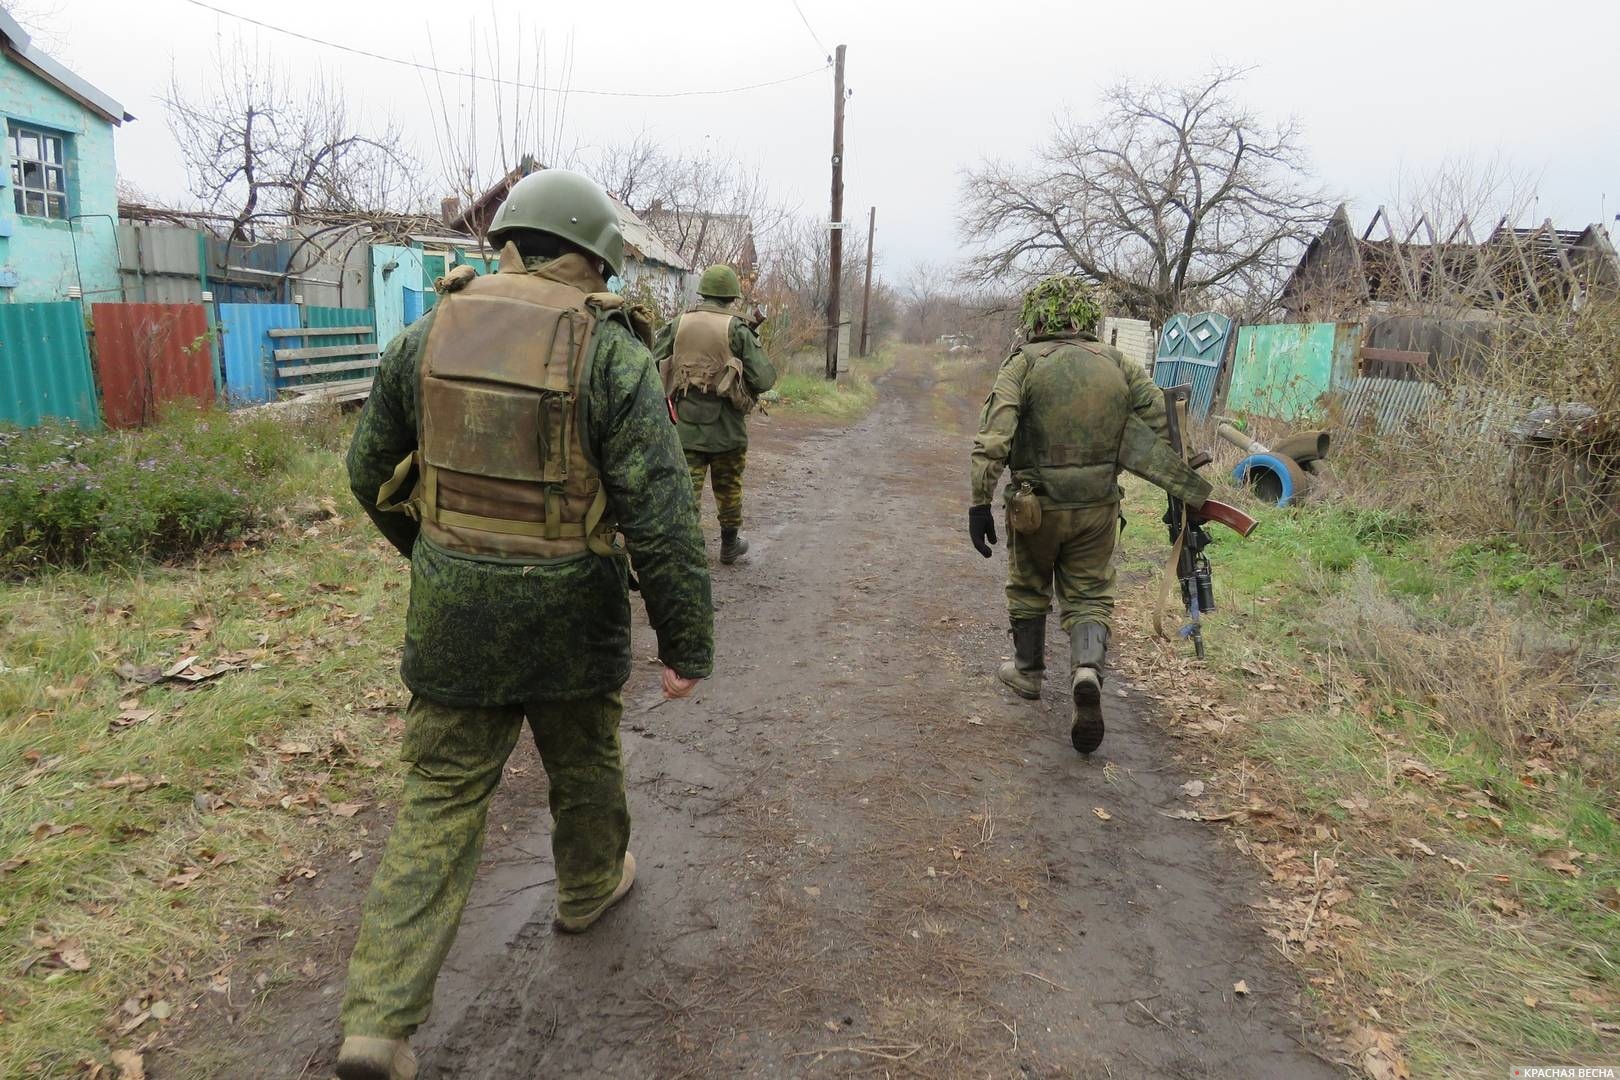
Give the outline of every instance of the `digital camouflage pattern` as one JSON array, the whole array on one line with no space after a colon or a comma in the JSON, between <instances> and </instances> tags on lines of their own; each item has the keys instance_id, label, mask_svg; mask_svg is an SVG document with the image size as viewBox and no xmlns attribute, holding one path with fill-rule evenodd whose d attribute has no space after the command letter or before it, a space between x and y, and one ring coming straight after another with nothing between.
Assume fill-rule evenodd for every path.
<instances>
[{"instance_id":1,"label":"digital camouflage pattern","mask_svg":"<svg viewBox=\"0 0 1620 1080\"><path fill-rule=\"evenodd\" d=\"M1005 591L1011 619L1044 618L1051 608L1055 591L1062 628L1069 630L1078 623L1093 622L1110 627L1115 598L1115 569L1112 561L1119 521L1117 506L1109 504L1085 508L1043 511L1041 525L1032 533L1020 534L1008 527L1008 577Z\"/></svg>"},{"instance_id":2,"label":"digital camouflage pattern","mask_svg":"<svg viewBox=\"0 0 1620 1080\"><path fill-rule=\"evenodd\" d=\"M588 555L542 564L454 556L419 536L418 523L404 514L377 511L377 489L417 443L418 366L433 318L431 311L388 345L350 447L347 464L353 493L384 535L412 561L412 576L402 676L411 691L442 703L478 706L510 705L527 701L586 698L619 688L630 675L629 567L624 559ZM588 447L599 463L611 508L628 545L662 661L684 677L706 677L712 670L713 630L709 573L681 446L669 420L660 380L643 345L621 320L602 321L595 336L586 419ZM572 255L546 263L531 259L530 268L591 293L604 285L584 258Z\"/></svg>"},{"instance_id":3,"label":"digital camouflage pattern","mask_svg":"<svg viewBox=\"0 0 1620 1080\"><path fill-rule=\"evenodd\" d=\"M683 449L713 454L745 449L748 441L746 416L720 397L698 392L687 393L676 405L679 437ZM731 326L729 340L732 353L742 361L744 381L750 393L756 397L775 385L777 372L767 356L754 329L744 320L743 313L734 306L700 304L696 309L725 311L736 316ZM662 327L653 348L653 358L660 363L672 356L679 317Z\"/></svg>"},{"instance_id":4,"label":"digital camouflage pattern","mask_svg":"<svg viewBox=\"0 0 1620 1080\"><path fill-rule=\"evenodd\" d=\"M1094 330L1101 318L1102 306L1100 299L1090 283L1074 276L1053 276L1042 281L1025 294L1021 310L1020 321L1026 335L1032 337Z\"/></svg>"},{"instance_id":5,"label":"digital camouflage pattern","mask_svg":"<svg viewBox=\"0 0 1620 1080\"><path fill-rule=\"evenodd\" d=\"M739 528L743 521L743 477L746 466L746 449L740 449L721 453L707 453L700 451L686 450L685 455L690 471L694 501L700 508L705 475L710 477L717 509L717 520L722 528Z\"/></svg>"},{"instance_id":6,"label":"digital camouflage pattern","mask_svg":"<svg viewBox=\"0 0 1620 1080\"><path fill-rule=\"evenodd\" d=\"M436 978L455 936L480 858L490 800L527 717L549 779L553 851L560 913L572 915L587 913L609 896L620 880L630 827L620 750L621 696L616 690L570 701L539 701L504 707L447 706L417 696L408 710L401 756L409 765L398 816L366 900L360 933L351 958L342 1018L345 1035L406 1038L428 1017Z\"/></svg>"},{"instance_id":7,"label":"digital camouflage pattern","mask_svg":"<svg viewBox=\"0 0 1620 1080\"><path fill-rule=\"evenodd\" d=\"M1045 510L1118 503L1118 451L1127 420L1134 413L1162 441L1169 433L1162 394L1141 365L1087 332L1076 335L1039 336L1013 353L1001 368L982 412L971 460L972 505L990 504L1003 471L1011 464L1015 483L1030 482Z\"/></svg>"}]
</instances>

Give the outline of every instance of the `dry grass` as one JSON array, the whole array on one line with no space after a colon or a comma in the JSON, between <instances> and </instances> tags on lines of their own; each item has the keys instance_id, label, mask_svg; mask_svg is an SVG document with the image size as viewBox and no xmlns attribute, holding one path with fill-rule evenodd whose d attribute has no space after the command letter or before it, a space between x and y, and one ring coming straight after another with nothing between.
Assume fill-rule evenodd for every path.
<instances>
[{"instance_id":1,"label":"dry grass","mask_svg":"<svg viewBox=\"0 0 1620 1080\"><path fill-rule=\"evenodd\" d=\"M0 848L0 966L0 1076L67 1076L108 1058L110 1047L140 1048L205 994L242 1004L276 984L284 973L236 966L236 951L250 937L297 935L305 930L288 899L308 887L324 854L356 848L370 816L354 806L377 801L403 700L392 660L400 633L402 563L357 521L319 508L319 497L342 492L341 462L323 449L293 462L282 486L290 511L259 541L190 566L58 575L0 587ZM162 675L189 656L200 682Z\"/></svg>"},{"instance_id":2,"label":"dry grass","mask_svg":"<svg viewBox=\"0 0 1620 1080\"><path fill-rule=\"evenodd\" d=\"M1459 538L1419 501L1382 487L1373 507L1358 502L1365 482L1342 460L1324 503L1293 511L1261 510L1262 527L1248 542L1222 541L1211 552L1222 610L1206 624L1211 660L1203 666L1142 634L1156 577L1127 597L1121 665L1169 699L1168 721L1193 751L1220 764L1213 781L1237 845L1265 866L1274 884L1264 915L1281 951L1296 962L1340 1025L1347 1057L1373 1077L1391 1077L1392 1055L1404 1054L1414 1076L1489 1075L1515 1062L1595 1063L1620 1053L1620 806L1614 794L1620 743L1616 658L1620 627L1612 608L1593 602L1606 567L1549 565L1506 536ZM1142 521L1162 504L1142 486L1132 485L1127 515ZM1127 549L1163 551L1158 531L1144 528L1126 534Z\"/></svg>"},{"instance_id":3,"label":"dry grass","mask_svg":"<svg viewBox=\"0 0 1620 1080\"><path fill-rule=\"evenodd\" d=\"M1620 303L1591 303L1576 314L1508 316L1479 368L1452 373L1441 385L1434 408L1386 434L1347 430L1337 444L1335 468L1346 494L1361 506L1394 508L1421 514L1436 526L1459 537L1502 538L1551 563L1598 573L1591 580L1608 590L1620 580L1620 363ZM1538 447L1527 446L1514 429L1532 409L1576 403L1585 409L1584 418Z\"/></svg>"}]
</instances>

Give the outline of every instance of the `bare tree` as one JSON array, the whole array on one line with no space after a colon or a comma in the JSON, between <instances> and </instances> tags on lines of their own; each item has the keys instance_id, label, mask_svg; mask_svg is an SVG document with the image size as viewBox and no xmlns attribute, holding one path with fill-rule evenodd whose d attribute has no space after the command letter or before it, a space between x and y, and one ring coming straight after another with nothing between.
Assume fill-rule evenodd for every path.
<instances>
[{"instance_id":1,"label":"bare tree","mask_svg":"<svg viewBox=\"0 0 1620 1080\"><path fill-rule=\"evenodd\" d=\"M935 340L942 334L954 332L958 329L953 323L958 307L949 273L933 263L921 262L916 264L903 280L899 288L901 307L901 331L903 340L914 343L927 343Z\"/></svg>"},{"instance_id":2,"label":"bare tree","mask_svg":"<svg viewBox=\"0 0 1620 1080\"><path fill-rule=\"evenodd\" d=\"M764 305L771 316L762 331L773 357L781 358L824 341L827 326L825 312L830 280L829 232L820 221L805 215L789 215L775 228L761 256L751 295L754 300ZM842 288L847 296L858 296L862 281L865 247L865 237L849 237L847 243ZM874 316L883 318L882 300L874 305ZM874 282L875 300L882 296L882 284Z\"/></svg>"},{"instance_id":3,"label":"bare tree","mask_svg":"<svg viewBox=\"0 0 1620 1080\"><path fill-rule=\"evenodd\" d=\"M6 0L0 7L23 27L35 45L58 60L70 60L70 40L64 29L64 3L60 0Z\"/></svg>"},{"instance_id":4,"label":"bare tree","mask_svg":"<svg viewBox=\"0 0 1620 1080\"><path fill-rule=\"evenodd\" d=\"M401 130L392 120L371 131L349 115L342 87L322 76L298 86L264 57L247 53L238 42L233 55L216 59L212 85L190 89L174 74L164 100L171 129L180 145L192 192L207 212L227 219L229 237L242 241L339 216L415 212L422 201L416 181L419 168L407 150Z\"/></svg>"},{"instance_id":5,"label":"bare tree","mask_svg":"<svg viewBox=\"0 0 1620 1080\"><path fill-rule=\"evenodd\" d=\"M521 16L509 22L497 16L485 29L482 53L475 43L459 76L434 75L430 84L424 75L424 91L429 99L444 190L461 205L469 205L495 186L511 182L533 167L572 167L578 155L567 134L574 47L570 34L555 61L546 35L526 25ZM440 58L430 52L436 65Z\"/></svg>"},{"instance_id":6,"label":"bare tree","mask_svg":"<svg viewBox=\"0 0 1620 1080\"><path fill-rule=\"evenodd\" d=\"M1106 93L1104 114L1092 123L1061 120L1030 170L990 161L964 173L960 224L963 237L981 248L966 269L972 281L1005 288L1051 272L1076 273L1106 286L1128 312L1159 324L1189 303L1204 305L1235 297L1272 299L1300 249L1326 218L1333 206L1312 183L1295 123L1268 124L1230 95L1243 70L1219 67L1198 84L1182 86L1118 84Z\"/></svg>"},{"instance_id":7,"label":"bare tree","mask_svg":"<svg viewBox=\"0 0 1620 1080\"><path fill-rule=\"evenodd\" d=\"M761 172L731 156L709 152L670 152L643 133L630 143L606 146L586 167L607 190L629 206L666 243L696 268L721 261L737 267L746 276L758 268L760 251L788 218L788 211L773 201ZM788 246L800 246L798 237Z\"/></svg>"}]
</instances>

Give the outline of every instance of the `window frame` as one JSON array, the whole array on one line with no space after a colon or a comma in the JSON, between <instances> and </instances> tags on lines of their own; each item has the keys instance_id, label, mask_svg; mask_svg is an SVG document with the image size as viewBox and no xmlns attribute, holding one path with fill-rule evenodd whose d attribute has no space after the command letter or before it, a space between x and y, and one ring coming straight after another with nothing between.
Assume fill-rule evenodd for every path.
<instances>
[{"instance_id":1,"label":"window frame","mask_svg":"<svg viewBox=\"0 0 1620 1080\"><path fill-rule=\"evenodd\" d=\"M18 217L36 220L67 222L70 217L68 162L70 138L66 133L11 119L7 125L6 139L10 168L10 180L14 193L13 208ZM33 140L33 157L24 153L24 142ZM34 179L29 177L30 168L37 170Z\"/></svg>"}]
</instances>

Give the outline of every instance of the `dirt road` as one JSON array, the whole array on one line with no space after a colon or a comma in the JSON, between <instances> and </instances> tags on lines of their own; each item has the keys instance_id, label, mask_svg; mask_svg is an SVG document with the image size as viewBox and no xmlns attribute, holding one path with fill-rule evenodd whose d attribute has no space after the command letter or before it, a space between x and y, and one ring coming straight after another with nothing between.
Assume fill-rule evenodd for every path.
<instances>
[{"instance_id":1,"label":"dirt road","mask_svg":"<svg viewBox=\"0 0 1620 1080\"><path fill-rule=\"evenodd\" d=\"M1128 687L1107 687L1108 742L1090 761L1068 747L1062 636L1053 628L1047 700L1026 704L999 688L992 671L1007 650L999 582L1004 559L980 560L962 530L971 406L917 360L887 375L877 409L850 429L826 432L774 417L757 424L750 454L750 557L735 567L715 567L719 668L691 702L660 703L648 663L626 690L625 739L641 877L630 899L581 940L554 936L543 775L528 751L514 760L494 818L486 865L428 1025L417 1036L426 1077L950 1076L1311 1078L1338 1074L1312 1054L1295 1012L1297 986L1267 947L1245 906L1259 895L1253 869L1231 857L1208 825L1165 817L1182 802L1182 775ZM217 1075L326 1075L337 1036L335 1017L347 935L335 935L320 976L273 1008L269 1029L224 1051Z\"/></svg>"}]
</instances>

